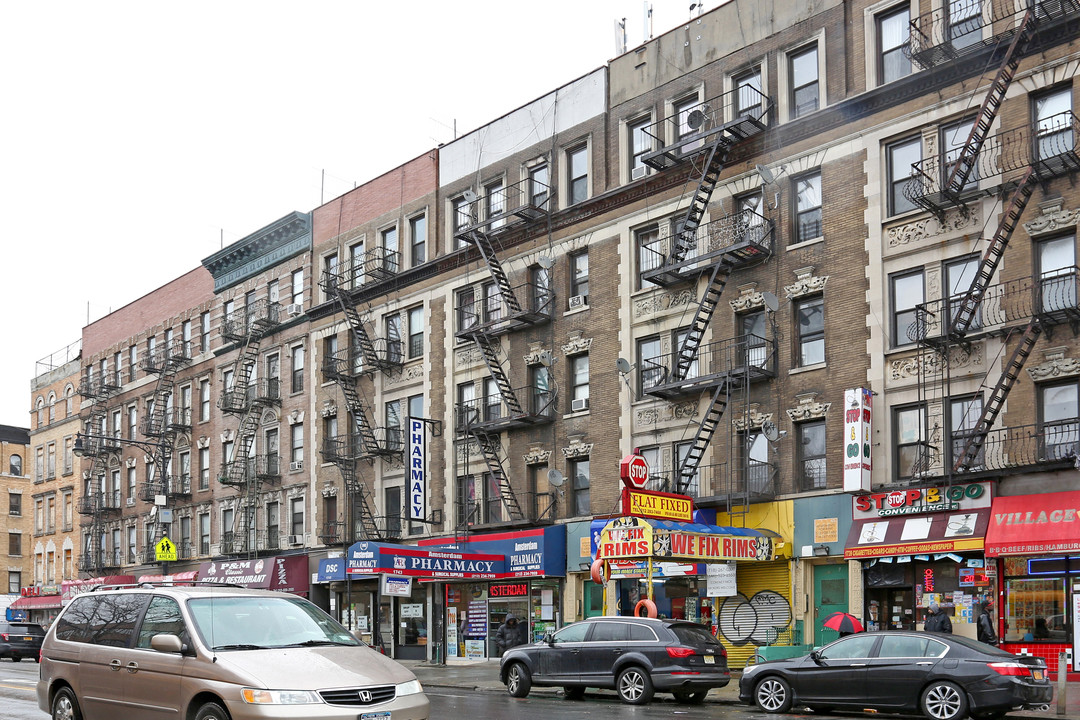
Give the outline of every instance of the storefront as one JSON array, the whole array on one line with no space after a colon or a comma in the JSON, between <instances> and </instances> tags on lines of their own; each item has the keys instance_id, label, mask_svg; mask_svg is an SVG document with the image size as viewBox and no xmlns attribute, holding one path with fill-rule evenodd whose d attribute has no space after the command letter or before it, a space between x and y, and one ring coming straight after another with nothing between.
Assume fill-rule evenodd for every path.
<instances>
[{"instance_id":1,"label":"storefront","mask_svg":"<svg viewBox=\"0 0 1080 720\"><path fill-rule=\"evenodd\" d=\"M62 607L60 587L54 586L32 587L21 588L21 596L8 606L7 616L9 620L22 620L37 623L47 628L59 613Z\"/></svg>"},{"instance_id":2,"label":"storefront","mask_svg":"<svg viewBox=\"0 0 1080 720\"><path fill-rule=\"evenodd\" d=\"M795 597L806 597L806 602L792 604L797 638L803 646L822 646L838 638L838 631L823 626L824 620L834 612L848 612L860 617L862 612L862 580L857 564L844 560L844 548L851 526L851 498L846 494L832 494L793 499L794 535L792 553L796 558L793 569L792 591Z\"/></svg>"},{"instance_id":3,"label":"storefront","mask_svg":"<svg viewBox=\"0 0 1080 720\"><path fill-rule=\"evenodd\" d=\"M929 605L934 602L951 617L954 634L975 638L979 601L996 594L997 582L996 566L985 561L984 547L991 511L990 483L982 482L944 487L905 488L887 492L853 495L852 500L852 523L844 553L845 558L863 560L863 599L862 618L867 630L921 629L925 622Z\"/></svg>"},{"instance_id":4,"label":"storefront","mask_svg":"<svg viewBox=\"0 0 1080 720\"><path fill-rule=\"evenodd\" d=\"M1059 652L1073 650L1073 672L1080 672L1080 658L1076 657L1075 649L1080 645L1080 501L1080 491L996 497L993 502L992 519L986 541L986 555L999 570L1002 580L997 610L998 630L1002 648L1015 653L1022 651L1045 658L1052 674L1057 672Z\"/></svg>"},{"instance_id":5,"label":"storefront","mask_svg":"<svg viewBox=\"0 0 1080 720\"><path fill-rule=\"evenodd\" d=\"M238 585L242 587L273 590L307 596L310 588L310 576L308 572L308 558L306 554L298 554L254 559L204 562L200 566L197 577L201 583L217 583Z\"/></svg>"}]
</instances>

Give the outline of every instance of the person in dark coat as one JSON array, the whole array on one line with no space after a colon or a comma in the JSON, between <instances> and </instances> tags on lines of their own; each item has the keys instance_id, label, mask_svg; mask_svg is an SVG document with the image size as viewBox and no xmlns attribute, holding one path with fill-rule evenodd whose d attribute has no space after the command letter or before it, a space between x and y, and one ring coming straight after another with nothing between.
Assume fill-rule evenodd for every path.
<instances>
[{"instance_id":1,"label":"person in dark coat","mask_svg":"<svg viewBox=\"0 0 1080 720\"><path fill-rule=\"evenodd\" d=\"M935 602L931 602L928 609L928 615L925 622L924 629L926 631L952 634L952 624L949 615Z\"/></svg>"},{"instance_id":2,"label":"person in dark coat","mask_svg":"<svg viewBox=\"0 0 1080 720\"><path fill-rule=\"evenodd\" d=\"M998 645L998 639L991 613L993 609L993 601L989 600L982 604L981 608L981 612L977 620L977 639L981 642L993 645Z\"/></svg>"},{"instance_id":3,"label":"person in dark coat","mask_svg":"<svg viewBox=\"0 0 1080 720\"><path fill-rule=\"evenodd\" d=\"M519 623L516 617L509 613L505 618L505 622L497 629L495 637L495 643L501 654L512 647L527 643L527 629L524 624Z\"/></svg>"}]
</instances>

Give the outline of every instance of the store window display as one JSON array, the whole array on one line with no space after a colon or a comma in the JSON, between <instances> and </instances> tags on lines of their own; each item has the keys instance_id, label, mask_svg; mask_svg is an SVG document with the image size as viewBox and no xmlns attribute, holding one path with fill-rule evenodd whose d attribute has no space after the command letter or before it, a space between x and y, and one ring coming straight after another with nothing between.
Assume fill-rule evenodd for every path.
<instances>
[{"instance_id":1,"label":"store window display","mask_svg":"<svg viewBox=\"0 0 1080 720\"><path fill-rule=\"evenodd\" d=\"M1080 556L1066 557L1005 557L1005 601L1002 609L1005 622L1004 642L1044 642L1061 643L1070 641L1066 628L1068 601L1068 589L1067 578L1070 574L1080 574Z\"/></svg>"}]
</instances>

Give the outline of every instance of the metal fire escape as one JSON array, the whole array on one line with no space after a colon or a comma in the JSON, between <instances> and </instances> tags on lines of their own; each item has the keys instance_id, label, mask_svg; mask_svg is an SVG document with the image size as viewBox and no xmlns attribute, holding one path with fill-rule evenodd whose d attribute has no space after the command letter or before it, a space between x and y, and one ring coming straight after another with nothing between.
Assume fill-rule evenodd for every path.
<instances>
[{"instance_id":1,"label":"metal fire escape","mask_svg":"<svg viewBox=\"0 0 1080 720\"><path fill-rule=\"evenodd\" d=\"M87 519L80 524L83 541L83 553L79 558L78 569L83 572L99 575L106 569L119 566L119 557L107 557L104 544L106 518L117 516L121 510L119 494L107 488L106 477L110 459L119 455L121 448L119 443L110 435L106 426L109 400L121 391L121 386L111 378L105 368L95 377L92 366L88 366L77 393L91 402L91 406L86 416L81 454L91 458L91 468L83 486L83 493L76 510Z\"/></svg>"},{"instance_id":2,"label":"metal fire escape","mask_svg":"<svg viewBox=\"0 0 1080 720\"><path fill-rule=\"evenodd\" d=\"M280 405L280 379L275 377L256 379L261 339L280 324L280 304L263 298L233 312L223 319L221 333L224 340L242 345L236 361L231 385L225 388L218 405L223 412L240 418L234 438L231 455L225 458L219 478L220 484L237 488L240 500L235 510L231 536L226 529L221 550L222 554L243 554L252 558L257 550L255 516L261 487L264 482L280 481L280 456L276 453L257 456L252 453L262 413L267 407Z\"/></svg>"},{"instance_id":3,"label":"metal fire escape","mask_svg":"<svg viewBox=\"0 0 1080 720\"><path fill-rule=\"evenodd\" d=\"M1048 281L1040 276L994 285L990 284L1037 183L1080 169L1075 143L1080 127L1071 111L1047 121L989 135L1017 68L1040 28L1080 15L1080 5L1073 3L1028 3L1022 12L997 16L1001 4L985 1L972 4L963 23L950 23L940 9L911 21L910 59L929 71L989 49L1000 63L963 146L916 163L904 193L911 202L935 214L942 222L950 211L968 215L970 201L984 195L1008 197L995 232L979 261L970 286L958 294L919 305L908 336L920 345L920 402L928 409L943 405L950 396L950 367L955 353L966 351L975 337L999 336L1014 346L975 424L957 441L939 425L924 435L912 476L961 474L984 467L987 438L1041 333L1065 321L1077 328L1080 316L1076 308L1076 276ZM984 24L1001 30L988 41L981 37Z\"/></svg>"},{"instance_id":4,"label":"metal fire escape","mask_svg":"<svg viewBox=\"0 0 1080 720\"><path fill-rule=\"evenodd\" d=\"M457 309L458 338L474 342L480 351L489 374L495 383L497 394L458 407L458 431L476 442L509 521L528 519L503 463L502 431L552 422L555 395L550 389L527 386L515 387L502 363L502 337L516 331L550 322L554 299L549 283L539 285L530 281L513 286L498 256L496 243L507 231L520 229L546 219L554 205L553 188L534 177L511 185L488 198L479 198L470 192L454 218L455 240L475 245L488 269L495 286L485 298L476 298Z\"/></svg>"},{"instance_id":5,"label":"metal fire escape","mask_svg":"<svg viewBox=\"0 0 1080 720\"><path fill-rule=\"evenodd\" d=\"M645 129L656 149L644 155L641 161L658 170L694 163L692 172L698 183L684 214L676 221L669 247L658 250L640 276L661 287L694 280L703 275L708 279L692 320L673 354L642 362L643 392L666 400L694 393L707 392L709 399L691 445L680 464L673 488L677 493L686 492L696 478L703 459L727 407L737 393L746 400L748 417L751 382L775 376L775 338L749 336L703 345L707 329L733 269L767 260L772 254L773 230L771 221L752 210L740 210L709 223L701 224L732 147L765 132L772 101L754 87L744 86L680 112ZM750 502L749 483L738 484L731 475L725 495L729 513L746 512ZM728 465L728 474L736 472L733 457Z\"/></svg>"},{"instance_id":6,"label":"metal fire escape","mask_svg":"<svg viewBox=\"0 0 1080 720\"><path fill-rule=\"evenodd\" d=\"M345 316L351 341L348 348L326 358L322 369L325 377L339 386L345 399L349 426L343 434L325 439L322 452L323 459L337 466L350 499L350 510L359 516L348 519L346 541L356 539L377 540L386 538L375 513L373 494L361 479L358 464L362 459L372 463L377 457L390 458L400 457L403 451L402 440L386 429L372 425L370 406L361 396L358 385L363 376L378 372L390 375L400 372L403 354L400 338L373 339L348 290L360 285L364 279L376 279L367 263L342 271L324 272L320 284L327 295L333 298ZM360 538L352 537L358 531Z\"/></svg>"}]
</instances>

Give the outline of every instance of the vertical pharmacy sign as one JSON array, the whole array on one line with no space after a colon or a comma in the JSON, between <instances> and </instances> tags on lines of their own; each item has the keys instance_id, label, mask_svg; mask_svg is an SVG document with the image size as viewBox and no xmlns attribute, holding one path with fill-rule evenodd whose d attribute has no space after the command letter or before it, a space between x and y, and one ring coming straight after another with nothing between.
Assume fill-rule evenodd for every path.
<instances>
[{"instance_id":1,"label":"vertical pharmacy sign","mask_svg":"<svg viewBox=\"0 0 1080 720\"><path fill-rule=\"evenodd\" d=\"M426 520L426 446L425 421L421 418L408 417L407 421L408 441L408 490L409 516L410 520L421 521Z\"/></svg>"},{"instance_id":2,"label":"vertical pharmacy sign","mask_svg":"<svg viewBox=\"0 0 1080 720\"><path fill-rule=\"evenodd\" d=\"M863 388L845 390L844 409L844 461L843 482L845 492L869 491L871 487L871 437L872 394L870 390Z\"/></svg>"}]
</instances>

